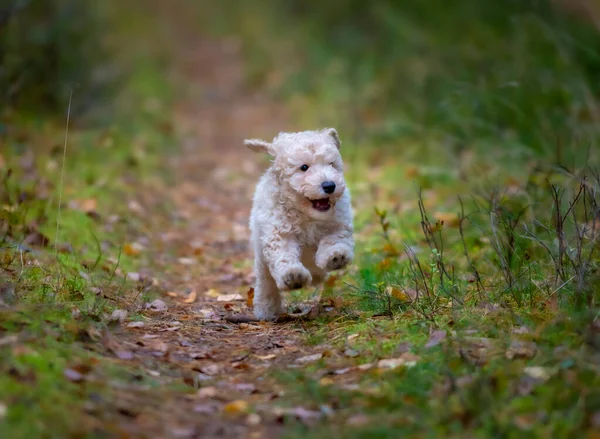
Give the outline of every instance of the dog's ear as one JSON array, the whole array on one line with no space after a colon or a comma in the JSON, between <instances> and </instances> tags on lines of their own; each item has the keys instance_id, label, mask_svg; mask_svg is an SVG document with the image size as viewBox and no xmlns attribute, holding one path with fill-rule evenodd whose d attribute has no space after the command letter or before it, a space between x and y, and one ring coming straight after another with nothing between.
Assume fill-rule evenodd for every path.
<instances>
[{"instance_id":1,"label":"dog's ear","mask_svg":"<svg viewBox=\"0 0 600 439\"><path fill-rule=\"evenodd\" d=\"M246 139L243 144L251 150L255 152L267 153L274 156L274 149L272 143L263 140L257 139Z\"/></svg>"},{"instance_id":2,"label":"dog's ear","mask_svg":"<svg viewBox=\"0 0 600 439\"><path fill-rule=\"evenodd\" d=\"M339 150L341 146L341 142L338 134L335 128L327 128L323 130L326 134L333 138L335 145Z\"/></svg>"}]
</instances>

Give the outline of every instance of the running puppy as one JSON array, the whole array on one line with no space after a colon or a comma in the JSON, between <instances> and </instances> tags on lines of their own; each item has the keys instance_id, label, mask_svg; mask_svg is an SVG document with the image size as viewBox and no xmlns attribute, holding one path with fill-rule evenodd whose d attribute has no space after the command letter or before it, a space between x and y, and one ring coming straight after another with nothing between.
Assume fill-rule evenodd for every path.
<instances>
[{"instance_id":1,"label":"running puppy","mask_svg":"<svg viewBox=\"0 0 600 439\"><path fill-rule=\"evenodd\" d=\"M271 166L261 178L255 190L250 220L251 242L254 251L256 280L254 302L254 315L262 320L275 320L282 311L281 291L298 289L310 285L320 285L329 271L341 269L352 261L354 248L352 217L350 195L344 180L342 159L339 151L341 142L335 129L328 128L318 131L307 131L296 133L279 133L272 142L255 139L245 140L245 146L256 152L267 153L273 157Z\"/></svg>"}]
</instances>

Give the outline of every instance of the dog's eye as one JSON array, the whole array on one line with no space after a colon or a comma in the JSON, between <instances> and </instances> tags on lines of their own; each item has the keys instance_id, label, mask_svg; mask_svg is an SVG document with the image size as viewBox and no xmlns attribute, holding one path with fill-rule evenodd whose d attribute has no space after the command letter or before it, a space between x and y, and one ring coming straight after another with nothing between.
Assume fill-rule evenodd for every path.
<instances>
[{"instance_id":1,"label":"dog's eye","mask_svg":"<svg viewBox=\"0 0 600 439\"><path fill-rule=\"evenodd\" d=\"M300 170L304 172L308 170L309 168L309 166L305 164L303 164L300 168Z\"/></svg>"}]
</instances>

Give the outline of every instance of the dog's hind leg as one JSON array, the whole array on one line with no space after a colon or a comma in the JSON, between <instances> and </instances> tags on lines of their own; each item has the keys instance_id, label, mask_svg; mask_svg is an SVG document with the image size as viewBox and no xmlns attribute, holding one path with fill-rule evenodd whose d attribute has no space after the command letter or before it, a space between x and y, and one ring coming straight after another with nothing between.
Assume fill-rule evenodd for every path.
<instances>
[{"instance_id":1,"label":"dog's hind leg","mask_svg":"<svg viewBox=\"0 0 600 439\"><path fill-rule=\"evenodd\" d=\"M254 315L260 320L275 320L281 314L282 308L282 303L281 296L275 281L271 275L268 268L261 258L257 256L255 263L256 282L254 296Z\"/></svg>"}]
</instances>

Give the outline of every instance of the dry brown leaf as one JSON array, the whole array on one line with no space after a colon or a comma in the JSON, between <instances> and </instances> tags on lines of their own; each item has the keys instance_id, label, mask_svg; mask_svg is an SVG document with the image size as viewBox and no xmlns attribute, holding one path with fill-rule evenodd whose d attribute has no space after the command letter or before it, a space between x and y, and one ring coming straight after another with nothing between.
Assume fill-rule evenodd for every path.
<instances>
[{"instance_id":1,"label":"dry brown leaf","mask_svg":"<svg viewBox=\"0 0 600 439\"><path fill-rule=\"evenodd\" d=\"M530 359L536 356L537 351L537 347L535 343L525 341L515 340L511 342L511 343L505 355L507 359Z\"/></svg>"},{"instance_id":2,"label":"dry brown leaf","mask_svg":"<svg viewBox=\"0 0 600 439\"><path fill-rule=\"evenodd\" d=\"M115 350L114 353L116 357L122 360L131 360L134 358L134 354L132 352L125 350Z\"/></svg>"},{"instance_id":3,"label":"dry brown leaf","mask_svg":"<svg viewBox=\"0 0 600 439\"><path fill-rule=\"evenodd\" d=\"M436 330L431 333L428 341L425 345L425 348L430 348L438 345L442 343L446 338L446 331L440 330Z\"/></svg>"},{"instance_id":4,"label":"dry brown leaf","mask_svg":"<svg viewBox=\"0 0 600 439\"><path fill-rule=\"evenodd\" d=\"M255 426L260 425L260 424L262 421L261 417L257 414L256 413L252 413L248 415L246 419L246 424L250 426Z\"/></svg>"},{"instance_id":5,"label":"dry brown leaf","mask_svg":"<svg viewBox=\"0 0 600 439\"><path fill-rule=\"evenodd\" d=\"M233 294L222 294L217 296L217 301L220 302L224 302L239 301L244 300L242 296L240 294L236 293L231 293Z\"/></svg>"},{"instance_id":6,"label":"dry brown leaf","mask_svg":"<svg viewBox=\"0 0 600 439\"><path fill-rule=\"evenodd\" d=\"M184 303L194 303L196 300L197 294L196 290L192 290L188 295L184 301Z\"/></svg>"},{"instance_id":7,"label":"dry brown leaf","mask_svg":"<svg viewBox=\"0 0 600 439\"><path fill-rule=\"evenodd\" d=\"M434 212L433 217L437 220L443 222L445 226L450 227L458 227L460 222L460 220L457 214L453 213L445 212Z\"/></svg>"},{"instance_id":8,"label":"dry brown leaf","mask_svg":"<svg viewBox=\"0 0 600 439\"><path fill-rule=\"evenodd\" d=\"M72 368L68 368L64 370L64 376L70 381L76 382L80 382L84 380L84 375L80 372Z\"/></svg>"},{"instance_id":9,"label":"dry brown leaf","mask_svg":"<svg viewBox=\"0 0 600 439\"><path fill-rule=\"evenodd\" d=\"M359 427L360 426L364 426L368 424L370 420L368 416L363 414L357 414L350 417L346 420L346 425Z\"/></svg>"},{"instance_id":10,"label":"dry brown leaf","mask_svg":"<svg viewBox=\"0 0 600 439\"><path fill-rule=\"evenodd\" d=\"M247 293L246 304L249 308L253 308L254 293L254 289L252 286L248 291Z\"/></svg>"},{"instance_id":11,"label":"dry brown leaf","mask_svg":"<svg viewBox=\"0 0 600 439\"><path fill-rule=\"evenodd\" d=\"M301 357L296 359L295 362L299 364L307 364L318 360L322 358L324 354L320 353L310 355Z\"/></svg>"},{"instance_id":12,"label":"dry brown leaf","mask_svg":"<svg viewBox=\"0 0 600 439\"><path fill-rule=\"evenodd\" d=\"M197 395L201 398L212 398L218 395L218 391L215 387L211 386L207 387L204 387L199 389L197 393Z\"/></svg>"},{"instance_id":13,"label":"dry brown leaf","mask_svg":"<svg viewBox=\"0 0 600 439\"><path fill-rule=\"evenodd\" d=\"M95 198L92 198L88 199L82 200L78 202L79 209L84 212L87 213L93 212L97 210L97 201Z\"/></svg>"},{"instance_id":14,"label":"dry brown leaf","mask_svg":"<svg viewBox=\"0 0 600 439\"><path fill-rule=\"evenodd\" d=\"M125 310L117 309L112 312L109 318L109 321L114 322L123 322L126 318L128 314L129 313Z\"/></svg>"},{"instance_id":15,"label":"dry brown leaf","mask_svg":"<svg viewBox=\"0 0 600 439\"><path fill-rule=\"evenodd\" d=\"M157 312L165 311L169 308L168 307L166 303L160 299L157 299L152 302L146 304L146 309Z\"/></svg>"},{"instance_id":16,"label":"dry brown leaf","mask_svg":"<svg viewBox=\"0 0 600 439\"><path fill-rule=\"evenodd\" d=\"M212 363L210 364L204 365L199 368L200 371L205 374L211 376L215 375L219 373L221 369L220 365L216 363Z\"/></svg>"},{"instance_id":17,"label":"dry brown leaf","mask_svg":"<svg viewBox=\"0 0 600 439\"><path fill-rule=\"evenodd\" d=\"M275 358L276 358L276 356L275 354L261 355L255 355L257 354L253 355L256 358L265 361L271 360Z\"/></svg>"},{"instance_id":18,"label":"dry brown leaf","mask_svg":"<svg viewBox=\"0 0 600 439\"><path fill-rule=\"evenodd\" d=\"M355 350L348 348L344 351L344 354L345 356L353 358L359 356L359 352Z\"/></svg>"},{"instance_id":19,"label":"dry brown leaf","mask_svg":"<svg viewBox=\"0 0 600 439\"><path fill-rule=\"evenodd\" d=\"M409 368L415 366L420 357L410 353L404 353L400 357L380 360L377 364L378 368L383 369L395 369L402 366Z\"/></svg>"}]
</instances>

